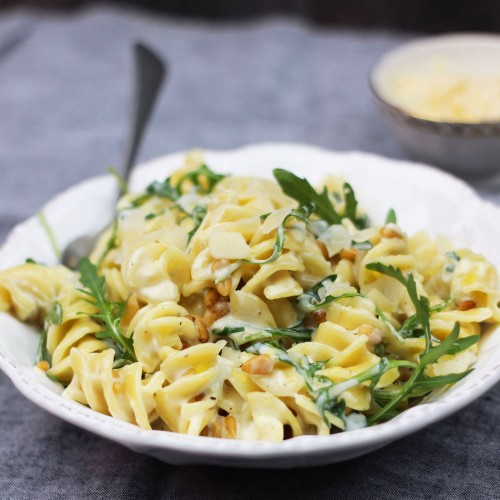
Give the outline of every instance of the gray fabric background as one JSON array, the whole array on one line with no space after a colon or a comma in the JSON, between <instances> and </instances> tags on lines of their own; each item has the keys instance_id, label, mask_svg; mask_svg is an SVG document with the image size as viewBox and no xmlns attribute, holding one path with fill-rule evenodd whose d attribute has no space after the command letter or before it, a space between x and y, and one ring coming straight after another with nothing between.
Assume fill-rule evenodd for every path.
<instances>
[{"instance_id":1,"label":"gray fabric background","mask_svg":"<svg viewBox=\"0 0 500 500\"><path fill-rule=\"evenodd\" d=\"M97 6L70 15L42 14L32 11L15 11L0 17L0 242L13 225L35 212L54 195L77 181L103 172L108 165L120 165L127 128L131 87L130 44L138 38L152 45L169 60L172 71L167 90L163 94L142 150L142 159L193 146L227 148L262 141L300 141L341 150L361 149L394 157L404 157L382 126L371 102L366 79L369 68L381 53L411 37L395 33L320 29L289 20L278 19L248 24L207 25ZM0 373L0 499L215 498L365 498L500 499L500 432L498 428L500 386L455 416L370 455L341 464L312 469L288 471L238 470L197 466L174 467L133 452L56 419L22 397L4 375ZM500 184L497 177L475 183L485 197L500 201Z\"/></svg>"}]
</instances>

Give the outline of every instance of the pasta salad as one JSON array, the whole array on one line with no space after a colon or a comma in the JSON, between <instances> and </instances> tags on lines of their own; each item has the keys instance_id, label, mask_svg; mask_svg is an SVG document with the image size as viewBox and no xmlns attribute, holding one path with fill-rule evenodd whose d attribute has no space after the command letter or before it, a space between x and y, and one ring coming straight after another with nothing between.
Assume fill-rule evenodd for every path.
<instances>
[{"instance_id":1,"label":"pasta salad","mask_svg":"<svg viewBox=\"0 0 500 500\"><path fill-rule=\"evenodd\" d=\"M398 224L395 210L389 210L384 224L374 225L359 205L352 186L339 177L328 177L318 191L305 179L281 168L273 171L274 180L218 174L205 165L200 153L191 153L182 168L163 181L154 181L141 193L127 193L118 203L113 225L104 232L92 254L80 262L78 273L61 266L50 267L31 260L0 272L0 311L9 312L20 320L40 325L40 340L35 367L64 387L63 396L110 416L149 429L232 439L279 441L301 435L324 435L369 426L394 418L405 409L459 381L473 369L482 332L500 319L497 273L491 262L467 249L455 249L443 239L433 239L423 231L408 237Z\"/></svg>"}]
</instances>

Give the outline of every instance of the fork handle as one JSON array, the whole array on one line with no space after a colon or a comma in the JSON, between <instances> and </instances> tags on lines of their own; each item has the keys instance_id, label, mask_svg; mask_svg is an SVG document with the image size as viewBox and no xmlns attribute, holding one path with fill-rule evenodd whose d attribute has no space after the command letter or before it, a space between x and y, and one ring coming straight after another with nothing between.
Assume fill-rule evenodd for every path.
<instances>
[{"instance_id":1,"label":"fork handle","mask_svg":"<svg viewBox=\"0 0 500 500\"><path fill-rule=\"evenodd\" d=\"M127 143L123 174L125 185L127 185L129 180L132 169L135 163L143 135L151 115L156 100L159 94L166 72L166 67L163 61L153 50L142 43L135 43L134 48L136 76L135 85L131 127ZM122 187L120 190L120 196L124 194Z\"/></svg>"}]
</instances>

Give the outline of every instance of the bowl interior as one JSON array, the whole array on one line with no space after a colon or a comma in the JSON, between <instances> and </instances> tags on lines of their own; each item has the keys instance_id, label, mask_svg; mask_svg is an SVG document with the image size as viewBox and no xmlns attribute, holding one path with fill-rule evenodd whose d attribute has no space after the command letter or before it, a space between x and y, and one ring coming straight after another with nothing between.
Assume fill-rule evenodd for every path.
<instances>
[{"instance_id":1,"label":"bowl interior","mask_svg":"<svg viewBox=\"0 0 500 500\"><path fill-rule=\"evenodd\" d=\"M432 75L440 78L444 74L460 78L468 77L481 78L495 77L500 83L500 35L491 35L463 34L459 35L446 35L426 38L408 43L389 52L382 57L373 68L370 77L372 87L377 96L391 105L405 109L395 91L396 79L409 75L417 79L425 79Z\"/></svg>"}]
</instances>

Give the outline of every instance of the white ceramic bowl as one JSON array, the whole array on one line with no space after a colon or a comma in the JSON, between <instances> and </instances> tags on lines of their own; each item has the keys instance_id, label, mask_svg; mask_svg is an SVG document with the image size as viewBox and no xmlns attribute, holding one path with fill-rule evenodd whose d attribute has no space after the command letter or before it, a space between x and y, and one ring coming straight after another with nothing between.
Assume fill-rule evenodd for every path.
<instances>
[{"instance_id":1,"label":"white ceramic bowl","mask_svg":"<svg viewBox=\"0 0 500 500\"><path fill-rule=\"evenodd\" d=\"M473 372L435 400L409 409L393 420L373 427L327 436L301 436L281 443L253 442L188 436L161 431L147 431L93 411L77 403L61 398L61 388L33 368L38 332L5 314L0 314L0 366L11 379L20 392L36 404L57 416L82 428L169 463L280 468L313 466L346 460L372 451L441 419L472 402L500 379L500 328L494 331L482 341L479 359ZM500 209L482 201L466 184L449 175L426 166L399 161L362 153L338 153L308 146L284 144L262 144L226 152L206 151L206 163L217 171L271 177L271 168L284 167L317 183L325 174L343 175L353 185L359 199L375 222L382 223L389 207L396 209L401 226L410 233L420 229L449 235L458 246L466 246L485 255L500 269L500 227L490 223L500 219ZM62 246L78 235L94 231L109 215L114 191L114 181L108 176L91 179L81 183L58 196L43 209L54 230L57 239ZM4 268L23 262L27 256L51 264L56 261L45 233L35 217L15 227L0 252L0 266ZM154 179L162 179L171 171L182 164L183 153L157 158L136 170L132 182L132 188L142 188Z\"/></svg>"},{"instance_id":2,"label":"white ceramic bowl","mask_svg":"<svg viewBox=\"0 0 500 500\"><path fill-rule=\"evenodd\" d=\"M422 78L432 74L433 65L438 62L447 66L450 71L469 76L500 76L500 35L468 34L455 34L424 38L405 44L386 53L375 65L370 75L370 85L378 107L387 126L409 155L414 159L439 166L463 176L480 176L500 171L500 120L474 123L429 120L415 116L396 101L392 92L392 80L395 74L420 72Z\"/></svg>"}]
</instances>

